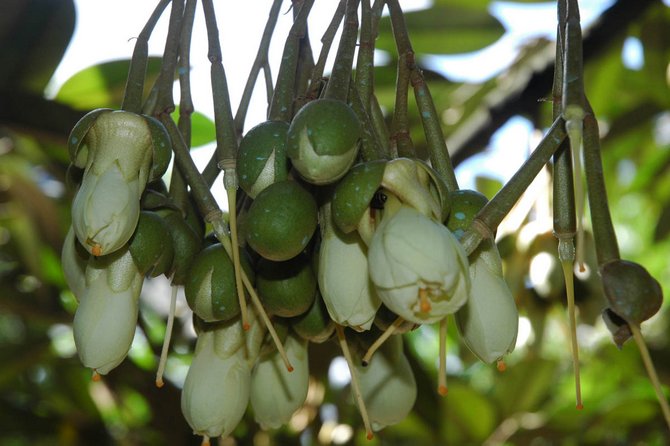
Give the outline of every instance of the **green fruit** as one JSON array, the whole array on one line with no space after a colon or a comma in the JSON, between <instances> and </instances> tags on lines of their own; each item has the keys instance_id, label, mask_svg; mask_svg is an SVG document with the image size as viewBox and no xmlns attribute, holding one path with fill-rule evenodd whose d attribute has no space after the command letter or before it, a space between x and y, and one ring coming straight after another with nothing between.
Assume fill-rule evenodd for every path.
<instances>
[{"instance_id":1,"label":"green fruit","mask_svg":"<svg viewBox=\"0 0 670 446\"><path fill-rule=\"evenodd\" d=\"M312 269L310 260L303 254L287 261L281 262L275 262L263 259L259 262L257 272L257 290L265 308L269 313L284 317L291 317L299 315L308 310L313 303L317 287L316 277Z\"/></svg>"},{"instance_id":2,"label":"green fruit","mask_svg":"<svg viewBox=\"0 0 670 446\"><path fill-rule=\"evenodd\" d=\"M201 248L203 239L199 237L182 217L179 212L171 211L164 211L164 219L170 232L174 249L174 255L171 270L173 285L183 285L186 278L187 272L194 258Z\"/></svg>"},{"instance_id":3,"label":"green fruit","mask_svg":"<svg viewBox=\"0 0 670 446\"><path fill-rule=\"evenodd\" d=\"M263 189L274 182L287 180L288 170L286 152L286 138L289 125L282 121L266 121L250 129L240 142L237 157L237 175L240 187L252 198L256 197Z\"/></svg>"},{"instance_id":4,"label":"green fruit","mask_svg":"<svg viewBox=\"0 0 670 446\"><path fill-rule=\"evenodd\" d=\"M201 251L194 259L185 282L184 290L187 302L196 315L206 322L228 321L240 314L240 309L235 281L235 277L233 264L221 244L214 244Z\"/></svg>"},{"instance_id":5,"label":"green fruit","mask_svg":"<svg viewBox=\"0 0 670 446\"><path fill-rule=\"evenodd\" d=\"M454 234L458 239L466 231L476 215L486 204L489 200L482 194L473 190L464 189L450 192L451 209L446 224L447 226Z\"/></svg>"},{"instance_id":6,"label":"green fruit","mask_svg":"<svg viewBox=\"0 0 670 446\"><path fill-rule=\"evenodd\" d=\"M244 234L248 243L258 254L267 259L277 261L289 260L299 254L307 245L317 227L317 207L314 198L296 182L290 181L284 181L270 185L258 195L250 207L245 222Z\"/></svg>"},{"instance_id":7,"label":"green fruit","mask_svg":"<svg viewBox=\"0 0 670 446\"><path fill-rule=\"evenodd\" d=\"M291 323L294 331L302 338L315 343L323 343L331 337L335 329L335 326L329 315L326 305L318 292L317 292L312 306L303 314L291 319Z\"/></svg>"},{"instance_id":8,"label":"green fruit","mask_svg":"<svg viewBox=\"0 0 670 446\"><path fill-rule=\"evenodd\" d=\"M308 181L314 184L326 184L334 182L345 174L356 158L358 150L358 143L362 132L359 120L351 108L344 102L331 99L318 99L307 104L295 115L288 130L287 139L287 154L296 170Z\"/></svg>"},{"instance_id":9,"label":"green fruit","mask_svg":"<svg viewBox=\"0 0 670 446\"><path fill-rule=\"evenodd\" d=\"M361 218L381 185L386 162L382 159L356 165L348 172L337 185L332 200L332 207L333 219L338 228L346 234L356 229Z\"/></svg>"},{"instance_id":10,"label":"green fruit","mask_svg":"<svg viewBox=\"0 0 670 446\"><path fill-rule=\"evenodd\" d=\"M149 211L141 211L137 226L133 235L129 241L129 250L138 269L142 275L148 274L153 277L155 277L167 271L171 265L174 255L174 251L170 231L167 225L164 221L157 213Z\"/></svg>"}]
</instances>

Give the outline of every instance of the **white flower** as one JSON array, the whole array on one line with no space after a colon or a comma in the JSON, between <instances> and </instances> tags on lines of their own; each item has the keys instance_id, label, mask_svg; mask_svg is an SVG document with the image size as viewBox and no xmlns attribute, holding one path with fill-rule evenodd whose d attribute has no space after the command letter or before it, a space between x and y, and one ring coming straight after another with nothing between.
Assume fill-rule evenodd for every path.
<instances>
[{"instance_id":1,"label":"white flower","mask_svg":"<svg viewBox=\"0 0 670 446\"><path fill-rule=\"evenodd\" d=\"M61 263L65 279L68 286L78 302L86 291L86 268L87 260L77 252L76 242L78 243L72 226L71 225L65 238L61 254Z\"/></svg>"},{"instance_id":2,"label":"white flower","mask_svg":"<svg viewBox=\"0 0 670 446\"><path fill-rule=\"evenodd\" d=\"M318 282L321 294L332 320L338 324L348 326L358 331L369 330L372 324L376 313L381 304L368 275L367 260L367 248L361 239L355 231L345 235L335 227L330 214L330 206L326 205L323 209L325 223L319 255Z\"/></svg>"},{"instance_id":3,"label":"white flower","mask_svg":"<svg viewBox=\"0 0 670 446\"><path fill-rule=\"evenodd\" d=\"M83 182L74 199L72 208L73 226L78 239L88 251L97 256L114 252L123 246L131 237L136 227L140 215L139 184L137 179L126 182L117 162L108 166L107 170L100 175L90 172L84 175Z\"/></svg>"},{"instance_id":4,"label":"white flower","mask_svg":"<svg viewBox=\"0 0 670 446\"><path fill-rule=\"evenodd\" d=\"M467 347L479 358L486 363L492 363L513 350L516 342L518 327L518 313L513 296L502 275L501 260L496 247L492 245L487 249L478 251L474 260L470 266L470 274L472 286L470 299L455 315L458 328Z\"/></svg>"},{"instance_id":5,"label":"white flower","mask_svg":"<svg viewBox=\"0 0 670 446\"><path fill-rule=\"evenodd\" d=\"M152 132L144 116L128 112L119 111L100 114L84 137L81 153L87 153L86 164L82 184L74 200L72 212L74 229L78 239L87 250L97 256L108 254L120 249L131 237L137 224L140 210L139 201L149 176L153 154Z\"/></svg>"},{"instance_id":6,"label":"white flower","mask_svg":"<svg viewBox=\"0 0 670 446\"><path fill-rule=\"evenodd\" d=\"M395 424L403 420L410 412L415 402L417 394L416 382L410 365L402 350L402 336L394 335L373 355L367 367L356 365L356 371L359 377L361 391L373 429L377 432L386 426ZM361 364L357 360L355 364Z\"/></svg>"},{"instance_id":7,"label":"white flower","mask_svg":"<svg viewBox=\"0 0 670 446\"><path fill-rule=\"evenodd\" d=\"M203 332L199 334L193 359L186 378L182 392L181 405L182 412L195 434L211 437L226 436L230 435L241 419L247 407L249 396L251 377L240 320L226 324L221 328Z\"/></svg>"},{"instance_id":8,"label":"white flower","mask_svg":"<svg viewBox=\"0 0 670 446\"><path fill-rule=\"evenodd\" d=\"M285 424L289 421L294 412L302 406L307 396L309 376L307 341L300 339L296 336L289 334L284 345L287 355L294 369L292 372L288 372L280 356L276 351L265 357L261 357L252 372L250 402L254 412L255 419L260 425L262 429L273 429Z\"/></svg>"},{"instance_id":9,"label":"white flower","mask_svg":"<svg viewBox=\"0 0 670 446\"><path fill-rule=\"evenodd\" d=\"M456 312L467 300L470 290L470 279L467 271L468 265L466 254L458 241L446 227L438 222L425 216L413 208L403 206L394 215L384 220L376 231L370 244L368 255L370 276L383 303L391 310L405 319L418 324L436 322L448 314Z\"/></svg>"},{"instance_id":10,"label":"white flower","mask_svg":"<svg viewBox=\"0 0 670 446\"><path fill-rule=\"evenodd\" d=\"M91 368L101 375L106 374L122 362L131 346L137 322L139 298L144 277L138 272L128 248L107 257L90 261L86 269L86 288L81 297L79 306L76 311L73 324L74 338L80 359L84 366Z\"/></svg>"}]
</instances>

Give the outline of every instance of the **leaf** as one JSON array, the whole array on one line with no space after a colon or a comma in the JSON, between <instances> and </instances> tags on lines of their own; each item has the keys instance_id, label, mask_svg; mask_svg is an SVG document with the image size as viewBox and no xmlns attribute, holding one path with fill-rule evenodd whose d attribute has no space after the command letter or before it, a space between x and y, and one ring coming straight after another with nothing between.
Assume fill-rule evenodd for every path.
<instances>
[{"instance_id":1,"label":"leaf","mask_svg":"<svg viewBox=\"0 0 670 446\"><path fill-rule=\"evenodd\" d=\"M56 96L56 100L79 110L90 110L98 108L119 108L122 102L127 77L130 64L130 60L119 60L103 63L89 67L75 74L64 83ZM145 85L145 95L147 94L159 72L162 59L155 57L149 57Z\"/></svg>"},{"instance_id":2,"label":"leaf","mask_svg":"<svg viewBox=\"0 0 670 446\"><path fill-rule=\"evenodd\" d=\"M462 383L452 381L449 385L449 392L447 397L443 399L443 410L449 422L443 424L445 438L456 440L460 437L459 432L455 432L457 427L464 439L481 441L487 438L494 429L497 422L497 417L495 409L489 399L474 390L471 386L467 386Z\"/></svg>"},{"instance_id":3,"label":"leaf","mask_svg":"<svg viewBox=\"0 0 670 446\"><path fill-rule=\"evenodd\" d=\"M41 94L57 67L70 41L74 30L75 16L75 9L73 0L55 1L47 0L17 1L3 1L2 19L0 19L0 68L0 89L20 88L36 93Z\"/></svg>"},{"instance_id":4,"label":"leaf","mask_svg":"<svg viewBox=\"0 0 670 446\"><path fill-rule=\"evenodd\" d=\"M436 5L429 9L406 13L405 21L413 49L416 53L431 54L442 54L465 53L481 49L493 43L501 37L505 31L503 25L486 11L479 11L466 7L447 5ZM385 50L396 54L396 47L392 33L390 17L382 17L379 26L379 37L376 44L377 49Z\"/></svg>"}]
</instances>

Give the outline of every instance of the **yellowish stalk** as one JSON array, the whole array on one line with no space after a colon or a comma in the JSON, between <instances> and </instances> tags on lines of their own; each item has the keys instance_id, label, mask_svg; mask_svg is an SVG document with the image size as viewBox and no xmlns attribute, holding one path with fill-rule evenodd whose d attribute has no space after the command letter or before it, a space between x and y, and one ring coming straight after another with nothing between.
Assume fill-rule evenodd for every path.
<instances>
[{"instance_id":1,"label":"yellowish stalk","mask_svg":"<svg viewBox=\"0 0 670 446\"><path fill-rule=\"evenodd\" d=\"M340 346L348 365L350 371L352 388L366 431L368 441L373 438L373 433L364 400L363 399L357 375L349 348L346 339L343 326L336 324L336 330Z\"/></svg>"},{"instance_id":2,"label":"yellowish stalk","mask_svg":"<svg viewBox=\"0 0 670 446\"><path fill-rule=\"evenodd\" d=\"M644 364L652 384L654 388L662 410L662 412L669 430L670 430L670 407L662 389L661 384L652 360L643 337L638 326L634 324L629 324L632 333L641 355Z\"/></svg>"},{"instance_id":3,"label":"yellowish stalk","mask_svg":"<svg viewBox=\"0 0 670 446\"><path fill-rule=\"evenodd\" d=\"M210 446L210 438L206 435L204 435L201 442L201 446Z\"/></svg>"},{"instance_id":4,"label":"yellowish stalk","mask_svg":"<svg viewBox=\"0 0 670 446\"><path fill-rule=\"evenodd\" d=\"M367 351L362 360L362 365L366 367L369 363L373 355L383 344L396 330L404 321L403 317L398 317L375 341L370 347Z\"/></svg>"},{"instance_id":5,"label":"yellowish stalk","mask_svg":"<svg viewBox=\"0 0 670 446\"><path fill-rule=\"evenodd\" d=\"M162 347L161 354L157 371L155 384L159 388L163 387L164 383L163 378L163 374L165 369L171 338L174 322L176 307L177 290L178 290L177 286L172 285L171 290L171 296L169 312L166 326L166 330Z\"/></svg>"},{"instance_id":6,"label":"yellowish stalk","mask_svg":"<svg viewBox=\"0 0 670 446\"><path fill-rule=\"evenodd\" d=\"M439 330L439 356L438 379L438 386L437 391L439 395L446 396L448 392L447 381L446 363L447 337L447 317L446 317L440 321Z\"/></svg>"},{"instance_id":7,"label":"yellowish stalk","mask_svg":"<svg viewBox=\"0 0 670 446\"><path fill-rule=\"evenodd\" d=\"M574 292L573 265L572 261L562 259L561 263L563 271L566 288L567 297L568 315L570 330L572 358L575 381L576 403L576 407L579 411L583 409L581 390L579 354L579 349L576 331L575 299Z\"/></svg>"},{"instance_id":8,"label":"yellowish stalk","mask_svg":"<svg viewBox=\"0 0 670 446\"><path fill-rule=\"evenodd\" d=\"M583 222L585 203L585 193L583 185L582 168L582 158L583 144L582 140L583 128L583 119L579 118L566 120L566 129L570 142L572 154L576 218L577 235L576 244L576 259L580 272L585 272L584 259L584 233Z\"/></svg>"},{"instance_id":9,"label":"yellowish stalk","mask_svg":"<svg viewBox=\"0 0 670 446\"><path fill-rule=\"evenodd\" d=\"M241 317L243 329L247 331L250 327L248 320L247 309L243 283L241 276L242 268L240 262L239 248L237 227L236 210L236 188L227 188L226 190L228 199L230 232L232 241L232 259L233 261L238 299L241 311Z\"/></svg>"},{"instance_id":10,"label":"yellowish stalk","mask_svg":"<svg viewBox=\"0 0 670 446\"><path fill-rule=\"evenodd\" d=\"M243 284L249 294L254 305L258 313L263 320L288 371L291 373L294 369L289 360L285 350L258 296L244 270L240 268L240 273ZM232 250L231 241L228 237L225 230L225 225L221 218L214 218L211 221L215 233L228 255L232 258Z\"/></svg>"}]
</instances>

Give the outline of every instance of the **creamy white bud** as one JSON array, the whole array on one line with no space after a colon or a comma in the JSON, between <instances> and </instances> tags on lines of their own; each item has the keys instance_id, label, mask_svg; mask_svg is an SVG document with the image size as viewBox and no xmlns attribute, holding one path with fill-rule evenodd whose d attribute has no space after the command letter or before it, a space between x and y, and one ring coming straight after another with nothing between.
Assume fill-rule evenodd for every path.
<instances>
[{"instance_id":1,"label":"creamy white bud","mask_svg":"<svg viewBox=\"0 0 670 446\"><path fill-rule=\"evenodd\" d=\"M113 253L127 243L136 228L140 213L140 197L141 193L137 179L129 181L125 180L118 163L111 163L107 169L99 174L90 171L84 175L83 182L74 199L72 209L73 227L80 242L88 251L97 256Z\"/></svg>"},{"instance_id":2,"label":"creamy white bud","mask_svg":"<svg viewBox=\"0 0 670 446\"><path fill-rule=\"evenodd\" d=\"M415 209L428 217L432 217L438 220L442 220L442 207L439 200L430 192L429 178L423 167L419 167L416 161L408 158L398 158L388 162L385 168L382 183L383 187L394 194L404 205Z\"/></svg>"},{"instance_id":3,"label":"creamy white bud","mask_svg":"<svg viewBox=\"0 0 670 446\"><path fill-rule=\"evenodd\" d=\"M403 206L392 216L382 221L371 241L368 253L368 260L370 275L380 298L388 308L406 320L419 324L436 322L448 314L454 313L467 301L470 290L470 278L468 272L468 260L463 248L451 232L443 225L412 208Z\"/></svg>"},{"instance_id":4,"label":"creamy white bud","mask_svg":"<svg viewBox=\"0 0 670 446\"><path fill-rule=\"evenodd\" d=\"M382 302L377 295L368 273L367 262L367 247L355 231L345 235L335 227L330 214L329 205L322 207L325 223L319 255L318 282L320 291L332 320L338 324L350 327L358 331L369 330L372 324L376 313Z\"/></svg>"},{"instance_id":5,"label":"creamy white bud","mask_svg":"<svg viewBox=\"0 0 670 446\"><path fill-rule=\"evenodd\" d=\"M265 357L261 356L252 372L250 402L254 412L255 419L260 425L262 429L275 429L289 422L293 413L303 405L307 395L309 380L307 341L300 339L296 335L289 334L284 345L289 360L294 368L293 372L288 372L280 355L276 351Z\"/></svg>"},{"instance_id":6,"label":"creamy white bud","mask_svg":"<svg viewBox=\"0 0 670 446\"><path fill-rule=\"evenodd\" d=\"M86 269L86 288L81 297L79 306L76 311L73 324L74 338L80 359L84 366L94 369L97 373L104 375L121 363L127 355L133 340L137 323L139 299L143 278L135 265L128 248L104 258L90 259Z\"/></svg>"},{"instance_id":7,"label":"creamy white bud","mask_svg":"<svg viewBox=\"0 0 670 446\"><path fill-rule=\"evenodd\" d=\"M78 252L75 244L78 243L72 226L71 225L65 238L61 254L61 263L65 279L68 286L78 302L84 294L86 289L86 280L85 276L87 260L82 257Z\"/></svg>"},{"instance_id":8,"label":"creamy white bud","mask_svg":"<svg viewBox=\"0 0 670 446\"><path fill-rule=\"evenodd\" d=\"M359 377L361 391L373 429L377 431L389 425L395 424L406 418L415 403L417 392L416 382L410 365L402 350L402 336L394 335L373 355L367 367L360 366L360 361L356 361L356 370Z\"/></svg>"},{"instance_id":9,"label":"creamy white bud","mask_svg":"<svg viewBox=\"0 0 670 446\"><path fill-rule=\"evenodd\" d=\"M480 359L486 363L492 363L513 350L515 346L518 329L518 313L513 296L502 275L501 262L497 249L493 246L487 249L478 252L469 269L472 286L470 298L466 304L455 315L458 329L467 347Z\"/></svg>"},{"instance_id":10,"label":"creamy white bud","mask_svg":"<svg viewBox=\"0 0 670 446\"><path fill-rule=\"evenodd\" d=\"M249 400L250 380L251 375L240 321L224 325L225 328L202 332L198 337L195 352L182 391L181 406L182 412L195 434L211 437L226 436L230 435L243 416Z\"/></svg>"}]
</instances>

